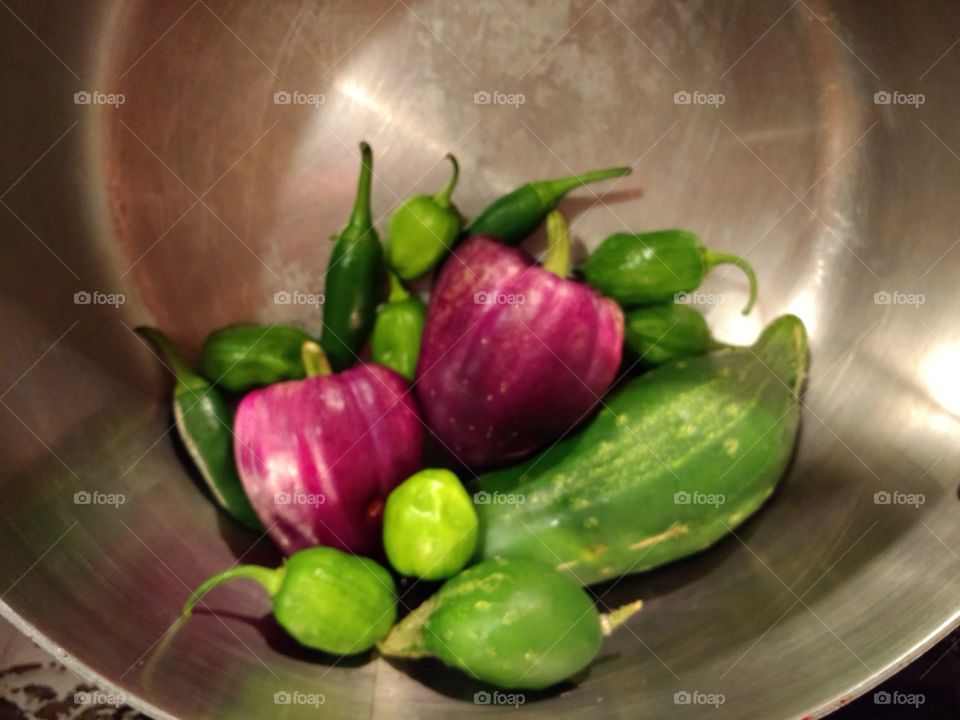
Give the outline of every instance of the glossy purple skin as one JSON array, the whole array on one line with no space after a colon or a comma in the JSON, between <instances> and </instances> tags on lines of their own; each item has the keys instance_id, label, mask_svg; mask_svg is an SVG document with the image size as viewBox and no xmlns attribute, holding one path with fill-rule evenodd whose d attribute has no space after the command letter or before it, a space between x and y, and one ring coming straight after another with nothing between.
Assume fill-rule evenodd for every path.
<instances>
[{"instance_id":1,"label":"glossy purple skin","mask_svg":"<svg viewBox=\"0 0 960 720\"><path fill-rule=\"evenodd\" d=\"M526 252L503 245L494 239L477 236L460 245L441 270L429 304L415 384L421 410L429 427L452 454L470 467L485 467L512 462L550 444L588 417L615 378L622 354L624 318L618 305L579 282L563 279L539 266Z\"/></svg>"},{"instance_id":2,"label":"glossy purple skin","mask_svg":"<svg viewBox=\"0 0 960 720\"><path fill-rule=\"evenodd\" d=\"M251 504L278 546L288 554L309 546L326 545L357 554L374 555L380 554L383 504L391 489L421 468L423 430L408 383L398 374L380 365L366 364L332 375L281 383L250 392L241 401L234 420L234 451L240 477Z\"/></svg>"}]
</instances>

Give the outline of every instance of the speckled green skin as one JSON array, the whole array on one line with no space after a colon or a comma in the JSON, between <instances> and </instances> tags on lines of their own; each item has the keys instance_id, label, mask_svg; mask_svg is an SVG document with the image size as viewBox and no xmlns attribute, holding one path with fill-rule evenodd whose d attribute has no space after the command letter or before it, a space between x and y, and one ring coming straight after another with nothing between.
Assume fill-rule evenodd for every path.
<instances>
[{"instance_id":1,"label":"speckled green skin","mask_svg":"<svg viewBox=\"0 0 960 720\"><path fill-rule=\"evenodd\" d=\"M476 505L480 522L478 558L523 557L547 563L586 585L650 569L705 549L746 520L772 494L791 457L800 415L798 398L807 368L807 337L802 321L793 316L782 316L769 325L754 346L671 362L634 380L606 400L602 410L583 431L519 465L480 477L479 488L487 492L488 502Z\"/></svg>"},{"instance_id":2,"label":"speckled green skin","mask_svg":"<svg viewBox=\"0 0 960 720\"><path fill-rule=\"evenodd\" d=\"M329 547L317 547L300 551L290 556L281 572L282 578L273 600L274 616L291 636L303 645L339 655L355 654L367 650L388 633L396 617L396 588L391 574L373 560L348 554Z\"/></svg>"},{"instance_id":3,"label":"speckled green skin","mask_svg":"<svg viewBox=\"0 0 960 720\"><path fill-rule=\"evenodd\" d=\"M387 498L384 511L383 530L384 549L391 564L399 573L427 580L440 580L452 577L465 566L475 551L477 534L477 519L473 503L458 477L450 471L442 468L427 468L415 474L396 487Z\"/></svg>"},{"instance_id":4,"label":"speckled green skin","mask_svg":"<svg viewBox=\"0 0 960 720\"><path fill-rule=\"evenodd\" d=\"M523 560L496 559L471 567L450 580L431 598L402 621L379 647L383 654L410 657L434 656L478 679L506 688L544 688L559 682L583 669L598 652L602 639L600 617L591 599L583 590L563 575L542 564Z\"/></svg>"}]
</instances>

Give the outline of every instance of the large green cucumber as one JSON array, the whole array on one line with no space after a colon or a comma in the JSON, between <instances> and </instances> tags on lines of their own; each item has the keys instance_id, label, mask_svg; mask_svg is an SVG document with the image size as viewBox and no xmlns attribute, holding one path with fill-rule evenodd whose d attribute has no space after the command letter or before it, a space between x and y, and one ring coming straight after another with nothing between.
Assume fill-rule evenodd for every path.
<instances>
[{"instance_id":1,"label":"large green cucumber","mask_svg":"<svg viewBox=\"0 0 960 720\"><path fill-rule=\"evenodd\" d=\"M534 559L548 564L586 585L650 569L700 551L716 542L754 513L773 492L791 457L800 415L799 396L807 370L807 335L801 319L787 314L771 323L752 347L722 350L710 355L673 361L634 380L605 400L601 410L583 431L522 463L481 477L475 499L480 525L477 560L501 556Z\"/></svg>"}]
</instances>

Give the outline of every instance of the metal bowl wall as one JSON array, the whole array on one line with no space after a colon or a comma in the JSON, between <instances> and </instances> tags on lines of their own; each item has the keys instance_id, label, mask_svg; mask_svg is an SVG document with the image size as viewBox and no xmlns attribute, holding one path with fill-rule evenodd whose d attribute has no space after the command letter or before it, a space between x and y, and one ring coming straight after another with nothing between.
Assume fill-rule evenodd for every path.
<instances>
[{"instance_id":1,"label":"metal bowl wall","mask_svg":"<svg viewBox=\"0 0 960 720\"><path fill-rule=\"evenodd\" d=\"M585 247L619 229L691 228L713 247L744 254L760 271L762 301L749 318L738 315L745 291L737 270L717 269L702 291L726 299L703 308L721 339L745 342L778 313L797 312L810 328L813 362L796 462L766 510L731 537L699 557L597 589L607 604L643 597L647 604L575 684L527 697L518 714L528 717L699 717L705 696L714 695L716 718L787 718L821 714L876 683L957 624L960 607L960 444L960 300L956 288L960 257L960 124L956 121L960 19L950 3L874 3L579 0L532 3L422 0L237 2L228 0L42 3L10 0L0 8L4 157L0 167L0 320L6 340L0 382L1 610L72 663L158 718L313 717L311 704L277 705L275 693L323 694L326 718L479 717L507 709L472 702L480 686L434 663L392 664L377 658L340 660L298 650L273 626L265 596L242 584L219 591L185 628L166 634L190 587L234 560L274 562L272 547L224 519L205 498L174 443L167 401L170 379L130 329L143 321L163 327L195 354L207 331L230 322L294 320L316 331L330 234L344 223L351 201L361 137L376 150L378 225L400 197L439 188L449 172L442 155L453 150L465 169L456 198L467 215L526 179L629 162L636 170L628 179L580 191L562 205ZM277 292L301 293L299 305L275 302ZM86 505L80 492L103 493Z\"/></svg>"}]
</instances>

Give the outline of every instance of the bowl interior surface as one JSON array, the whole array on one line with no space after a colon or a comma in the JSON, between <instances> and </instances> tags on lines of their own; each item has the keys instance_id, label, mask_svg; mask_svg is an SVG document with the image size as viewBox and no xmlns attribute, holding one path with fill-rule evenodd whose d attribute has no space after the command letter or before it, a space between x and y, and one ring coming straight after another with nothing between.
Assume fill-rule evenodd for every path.
<instances>
[{"instance_id":1,"label":"bowl interior surface","mask_svg":"<svg viewBox=\"0 0 960 720\"><path fill-rule=\"evenodd\" d=\"M16 140L0 173L4 241L0 315L8 342L0 387L0 440L3 450L0 585L2 611L76 665L158 717L312 717L321 698L328 717L477 717L497 710L474 700L485 687L435 663L392 663L373 657L338 659L298 650L271 621L266 596L243 583L216 592L188 626L169 632L184 598L203 578L237 561L276 563L272 545L223 518L205 498L176 441L168 405L170 379L131 328L146 322L168 330L194 357L208 331L234 321L293 322L318 332L329 236L343 226L352 204L361 138L375 150L374 208L380 230L402 197L439 190L448 176L444 153L455 152L463 169L455 200L468 217L523 181L628 163L631 177L579 190L563 203L580 256L611 232L683 226L713 248L743 254L758 270L761 294L756 311L741 317L746 285L736 268L717 268L696 297L720 340L749 343L769 320L788 311L802 316L810 333L812 364L796 458L779 491L760 514L708 552L660 570L595 588L605 606L644 598L644 610L610 640L584 677L551 692L525 694L520 712L527 716L699 718L707 703L717 718L787 718L821 714L875 684L955 625L960 604L960 508L957 501L960 334L956 293L960 127L956 120L960 17L941 2L918 13L902 3L744 2L562 1L538 4L380 1L77 3L55 9L23 0L0 18L6 96L22 99L0 113L5 136ZM419 603L424 588L404 588L404 605Z\"/></svg>"}]
</instances>

